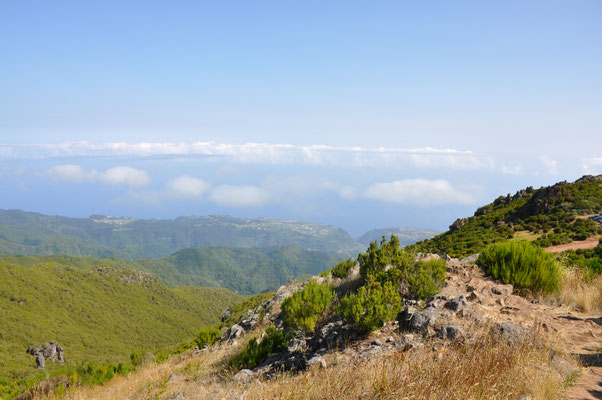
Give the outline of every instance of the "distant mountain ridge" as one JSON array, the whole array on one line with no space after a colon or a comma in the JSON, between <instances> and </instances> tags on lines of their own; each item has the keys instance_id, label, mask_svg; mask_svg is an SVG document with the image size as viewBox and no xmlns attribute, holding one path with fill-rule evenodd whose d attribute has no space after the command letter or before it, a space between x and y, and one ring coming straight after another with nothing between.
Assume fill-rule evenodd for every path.
<instances>
[{"instance_id":1,"label":"distant mountain ridge","mask_svg":"<svg viewBox=\"0 0 602 400\"><path fill-rule=\"evenodd\" d=\"M130 260L146 257L166 257L181 249L205 246L260 248L274 246L296 245L307 249L331 252L354 256L364 247L342 229L332 226L292 220L280 220L272 218L239 218L219 215L179 217L172 220L138 220L125 217L115 218L95 214L88 218L72 218L46 215L18 210L0 210L0 253L33 255L42 254L64 254L102 258L111 257Z\"/></svg>"},{"instance_id":2,"label":"distant mountain ridge","mask_svg":"<svg viewBox=\"0 0 602 400\"><path fill-rule=\"evenodd\" d=\"M312 251L296 246L276 246L272 247L254 249L246 248L205 247L182 249L171 255L160 259L145 258L133 261L110 258L105 259L64 255L36 255L32 256L16 255L0 255L0 260L28 267L51 262L57 262L61 264L85 269L100 266L107 266L121 270L126 269L148 272L168 287L194 286L209 287L223 287L242 294L253 294L275 289L297 277L315 275L331 267L344 258L342 254L320 251Z\"/></svg>"}]
</instances>

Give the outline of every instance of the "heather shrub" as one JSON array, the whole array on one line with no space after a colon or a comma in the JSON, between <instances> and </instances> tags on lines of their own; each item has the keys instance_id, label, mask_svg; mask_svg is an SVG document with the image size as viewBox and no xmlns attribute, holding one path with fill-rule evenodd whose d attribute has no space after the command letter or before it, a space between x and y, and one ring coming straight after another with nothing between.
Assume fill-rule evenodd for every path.
<instances>
[{"instance_id":1,"label":"heather shrub","mask_svg":"<svg viewBox=\"0 0 602 400\"><path fill-rule=\"evenodd\" d=\"M363 332L370 332L382 327L385 322L394 318L401 309L401 297L396 289L390 281L383 284L379 282L369 282L368 284L359 288L357 293L348 295L341 299L339 310L340 315L349 323L353 324L357 329Z\"/></svg>"},{"instance_id":2,"label":"heather shrub","mask_svg":"<svg viewBox=\"0 0 602 400\"><path fill-rule=\"evenodd\" d=\"M341 279L346 277L350 269L355 265L355 261L351 259L347 259L343 261L342 261L332 268L331 272L333 277L341 278Z\"/></svg>"},{"instance_id":3,"label":"heather shrub","mask_svg":"<svg viewBox=\"0 0 602 400\"><path fill-rule=\"evenodd\" d=\"M399 242L396 236L392 235L389 243L384 236L379 246L376 241L371 243L367 253L363 253L358 256L358 261L360 265L360 274L368 281L377 281L384 285L387 282L392 282L400 291L402 295L420 299L427 298L439 292L440 288L445 284L446 274L446 266L444 260L436 259L425 261L415 259L414 255L405 252L399 248Z\"/></svg>"},{"instance_id":4,"label":"heather shrub","mask_svg":"<svg viewBox=\"0 0 602 400\"><path fill-rule=\"evenodd\" d=\"M221 337L221 333L220 330L214 327L205 328L201 329L197 335L194 340L197 346L201 349L207 345L213 344L217 339Z\"/></svg>"},{"instance_id":5,"label":"heather shrub","mask_svg":"<svg viewBox=\"0 0 602 400\"><path fill-rule=\"evenodd\" d=\"M296 328L300 328L307 332L312 332L318 319L322 316L336 295L332 287L327 284L319 284L314 280L310 280L302 290L296 292L291 296L285 299L282 304L283 318L284 323L289 327Z\"/></svg>"},{"instance_id":6,"label":"heather shrub","mask_svg":"<svg viewBox=\"0 0 602 400\"><path fill-rule=\"evenodd\" d=\"M560 274L558 266L550 254L541 248L524 241L507 241L493 244L484 249L477 260L477 264L483 268L487 274L506 283L511 283L517 288L530 289L537 292L550 293L559 290Z\"/></svg>"},{"instance_id":7,"label":"heather shrub","mask_svg":"<svg viewBox=\"0 0 602 400\"><path fill-rule=\"evenodd\" d=\"M244 369L252 369L262 364L272 353L280 351L286 347L287 343L286 337L282 331L277 331L273 326L269 326L266 330L265 334L259 344L256 338L251 339L242 351L235 356L229 363L230 368L237 370Z\"/></svg>"}]
</instances>

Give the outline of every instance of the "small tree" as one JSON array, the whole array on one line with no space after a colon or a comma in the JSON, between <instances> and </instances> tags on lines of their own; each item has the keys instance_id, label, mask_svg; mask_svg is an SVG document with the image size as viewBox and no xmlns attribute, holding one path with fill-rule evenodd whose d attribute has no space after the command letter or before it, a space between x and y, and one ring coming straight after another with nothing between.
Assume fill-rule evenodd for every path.
<instances>
[{"instance_id":1,"label":"small tree","mask_svg":"<svg viewBox=\"0 0 602 400\"><path fill-rule=\"evenodd\" d=\"M379 282L372 282L360 288L356 294L350 294L342 299L339 310L341 316L348 322L354 325L359 330L363 332L370 332L382 327L385 322L394 318L401 309L401 297L391 282L387 282L383 285Z\"/></svg>"},{"instance_id":2,"label":"small tree","mask_svg":"<svg viewBox=\"0 0 602 400\"><path fill-rule=\"evenodd\" d=\"M310 280L302 290L296 292L291 296L284 300L281 307L283 312L283 320L286 325L293 328L300 328L307 332L312 332L318 319L322 316L336 295L332 287L327 284L319 284L314 280Z\"/></svg>"}]
</instances>

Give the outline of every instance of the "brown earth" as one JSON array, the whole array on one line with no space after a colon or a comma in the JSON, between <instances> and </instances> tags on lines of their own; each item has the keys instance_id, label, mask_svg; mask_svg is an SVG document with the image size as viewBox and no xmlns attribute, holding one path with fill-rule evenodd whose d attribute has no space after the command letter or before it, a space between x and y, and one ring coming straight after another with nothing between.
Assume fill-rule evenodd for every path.
<instances>
[{"instance_id":1,"label":"brown earth","mask_svg":"<svg viewBox=\"0 0 602 400\"><path fill-rule=\"evenodd\" d=\"M567 400L579 400L602 399L602 315L587 314L560 307L542 304L517 295L504 293L504 287L485 276L478 266L458 265L452 267L449 275L448 284L440 293L452 297L460 295L476 298L475 312L485 318L497 322L509 321L534 330L551 341L558 350L567 352L579 358L586 368L575 385L567 390L564 395Z\"/></svg>"},{"instance_id":2,"label":"brown earth","mask_svg":"<svg viewBox=\"0 0 602 400\"><path fill-rule=\"evenodd\" d=\"M545 249L547 251L551 253L557 253L569 250L586 249L590 249L594 248L599 244L599 240L602 236L602 235L597 235L589 238L583 241L574 241L570 243L562 245L552 246Z\"/></svg>"}]
</instances>

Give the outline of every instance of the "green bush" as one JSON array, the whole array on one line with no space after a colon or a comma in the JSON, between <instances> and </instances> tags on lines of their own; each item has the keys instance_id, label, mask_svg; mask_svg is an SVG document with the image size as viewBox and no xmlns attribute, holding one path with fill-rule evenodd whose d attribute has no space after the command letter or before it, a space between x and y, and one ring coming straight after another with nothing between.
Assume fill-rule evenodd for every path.
<instances>
[{"instance_id":1,"label":"green bush","mask_svg":"<svg viewBox=\"0 0 602 400\"><path fill-rule=\"evenodd\" d=\"M372 242L367 252L359 255L360 273L367 281L391 282L397 287L401 289L403 295L420 299L429 297L437 293L445 283L446 275L446 266L444 260L417 261L413 255L400 249L398 238L393 235L388 243L384 236L379 246L376 242Z\"/></svg>"},{"instance_id":2,"label":"green bush","mask_svg":"<svg viewBox=\"0 0 602 400\"><path fill-rule=\"evenodd\" d=\"M210 345L214 343L217 339L221 337L221 333L219 329L214 327L206 328L201 329L197 335L194 340L197 346L201 349L206 345Z\"/></svg>"},{"instance_id":3,"label":"green bush","mask_svg":"<svg viewBox=\"0 0 602 400\"><path fill-rule=\"evenodd\" d=\"M401 309L401 297L391 282L387 282L383 285L379 282L371 282L366 285L361 287L356 294L351 294L341 299L339 310L340 315L349 323L353 324L357 329L363 332L371 332L381 327L385 322L394 318Z\"/></svg>"},{"instance_id":4,"label":"green bush","mask_svg":"<svg viewBox=\"0 0 602 400\"><path fill-rule=\"evenodd\" d=\"M334 277L341 278L341 279L346 277L350 269L355 265L355 261L351 259L347 259L343 261L342 261L332 268L331 272Z\"/></svg>"},{"instance_id":5,"label":"green bush","mask_svg":"<svg viewBox=\"0 0 602 400\"><path fill-rule=\"evenodd\" d=\"M511 283L517 288L525 288L540 292L553 292L558 290L560 279L559 269L551 255L541 248L524 241L509 241L494 244L489 246L482 251L477 260L477 264L485 269L487 274L506 283Z\"/></svg>"},{"instance_id":6,"label":"green bush","mask_svg":"<svg viewBox=\"0 0 602 400\"><path fill-rule=\"evenodd\" d=\"M445 284L447 267L445 261L438 259L432 259L428 261L419 261L414 264L412 272L407 274L406 279L409 285L408 290L410 294L414 297L422 299L428 298L438 293L441 287Z\"/></svg>"},{"instance_id":7,"label":"green bush","mask_svg":"<svg viewBox=\"0 0 602 400\"><path fill-rule=\"evenodd\" d=\"M286 347L287 343L286 337L282 331L276 331L273 326L269 326L262 340L258 343L256 338L251 339L242 351L235 356L229 363L230 368L236 370L245 369L252 369L262 364L272 353L280 351Z\"/></svg>"},{"instance_id":8,"label":"green bush","mask_svg":"<svg viewBox=\"0 0 602 400\"><path fill-rule=\"evenodd\" d=\"M294 328L300 328L307 332L312 332L318 319L322 316L336 295L332 287L327 284L319 284L314 280L310 280L302 290L296 292L291 296L284 300L281 307L283 312L283 322L288 326Z\"/></svg>"}]
</instances>

